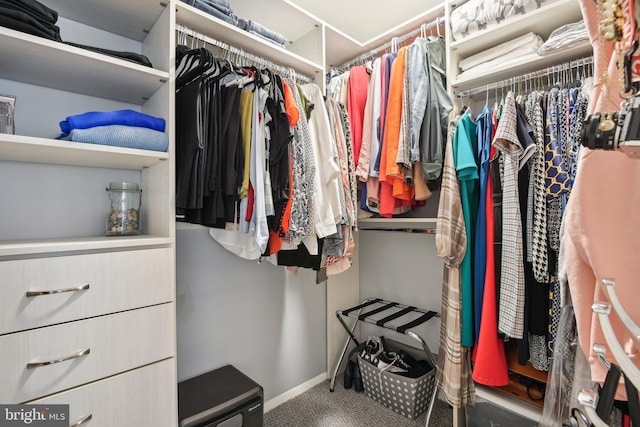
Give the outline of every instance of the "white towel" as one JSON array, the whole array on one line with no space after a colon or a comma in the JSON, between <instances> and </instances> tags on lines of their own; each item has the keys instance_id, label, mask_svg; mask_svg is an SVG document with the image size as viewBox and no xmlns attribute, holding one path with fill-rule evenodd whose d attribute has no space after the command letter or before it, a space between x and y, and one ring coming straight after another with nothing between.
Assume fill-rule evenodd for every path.
<instances>
[{"instance_id":1,"label":"white towel","mask_svg":"<svg viewBox=\"0 0 640 427\"><path fill-rule=\"evenodd\" d=\"M564 25L553 31L546 42L538 49L538 53L541 55L549 54L561 50L566 49L579 44L588 42L589 39L584 20L578 22Z\"/></svg>"},{"instance_id":2,"label":"white towel","mask_svg":"<svg viewBox=\"0 0 640 427\"><path fill-rule=\"evenodd\" d=\"M540 58L535 47L528 48L525 48L518 52L512 52L507 55L479 65L458 75L458 80L476 77L476 76L481 75L494 71L507 68L518 62L525 61L533 61Z\"/></svg>"},{"instance_id":3,"label":"white towel","mask_svg":"<svg viewBox=\"0 0 640 427\"><path fill-rule=\"evenodd\" d=\"M462 71L466 71L476 66L509 54L514 51L534 46L536 51L544 42L540 36L529 31L529 33L476 54L464 59L459 62L459 66Z\"/></svg>"}]
</instances>

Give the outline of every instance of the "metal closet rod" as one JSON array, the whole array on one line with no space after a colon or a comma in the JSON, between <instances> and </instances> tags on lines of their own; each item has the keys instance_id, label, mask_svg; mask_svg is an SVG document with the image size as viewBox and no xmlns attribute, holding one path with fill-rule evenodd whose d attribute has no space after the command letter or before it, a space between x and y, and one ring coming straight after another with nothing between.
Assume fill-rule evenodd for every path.
<instances>
[{"instance_id":1,"label":"metal closet rod","mask_svg":"<svg viewBox=\"0 0 640 427\"><path fill-rule=\"evenodd\" d=\"M488 91L516 85L523 82L562 73L574 69L588 66L593 64L593 57L587 57L567 62L517 76L516 76L496 82L465 91L455 92L455 98L460 98L471 97L478 94L482 94Z\"/></svg>"},{"instance_id":2,"label":"metal closet rod","mask_svg":"<svg viewBox=\"0 0 640 427\"><path fill-rule=\"evenodd\" d=\"M229 44L215 39L195 31L184 25L176 25L176 30L181 34L202 41L206 44L210 44L224 51L229 54L229 61L233 58L241 58L249 61L262 67L270 68L296 80L299 80L305 83L309 83L314 80L309 77L299 73L293 68L283 66L265 58L246 51L243 49L235 47Z\"/></svg>"},{"instance_id":3,"label":"metal closet rod","mask_svg":"<svg viewBox=\"0 0 640 427\"><path fill-rule=\"evenodd\" d=\"M426 31L439 26L445 23L445 17L439 17L429 23L423 24L418 28L402 36L393 37L390 41L380 46L362 54L351 60L346 62L339 66L331 67L336 70L346 70L354 65L363 64L368 59L372 59L380 52L398 45L406 40L419 34L424 31Z\"/></svg>"}]
</instances>

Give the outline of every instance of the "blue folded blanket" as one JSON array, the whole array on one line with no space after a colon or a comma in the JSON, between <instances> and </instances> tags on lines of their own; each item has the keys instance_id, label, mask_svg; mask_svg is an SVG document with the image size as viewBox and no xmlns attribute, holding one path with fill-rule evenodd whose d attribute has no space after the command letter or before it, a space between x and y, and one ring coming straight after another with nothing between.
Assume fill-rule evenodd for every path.
<instances>
[{"instance_id":1,"label":"blue folded blanket","mask_svg":"<svg viewBox=\"0 0 640 427\"><path fill-rule=\"evenodd\" d=\"M120 125L109 125L107 126L99 126L86 129L73 129L68 136L61 139L79 142L120 147L138 149L167 152L169 144L168 135L163 132L142 127L136 127Z\"/></svg>"},{"instance_id":2,"label":"blue folded blanket","mask_svg":"<svg viewBox=\"0 0 640 427\"><path fill-rule=\"evenodd\" d=\"M65 121L60 122L60 126L62 133L62 137L68 136L73 129L86 129L99 126L118 125L141 127L155 130L163 133L165 129L165 119L159 118L132 110L120 110L108 112L89 112L82 114L67 117Z\"/></svg>"}]
</instances>

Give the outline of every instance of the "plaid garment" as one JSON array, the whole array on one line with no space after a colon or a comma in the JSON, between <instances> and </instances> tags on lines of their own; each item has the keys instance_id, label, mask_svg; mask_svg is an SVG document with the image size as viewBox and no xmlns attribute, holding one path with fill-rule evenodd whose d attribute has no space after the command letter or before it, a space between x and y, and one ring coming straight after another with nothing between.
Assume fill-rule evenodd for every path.
<instances>
[{"instance_id":1,"label":"plaid garment","mask_svg":"<svg viewBox=\"0 0 640 427\"><path fill-rule=\"evenodd\" d=\"M504 155L503 204L503 230L498 328L505 336L519 339L523 339L524 325L525 282L524 277L522 227L519 202L518 183L518 175L520 158L523 152L523 148L517 136L517 113L514 94L510 91L506 97L505 103L493 143Z\"/></svg>"},{"instance_id":2,"label":"plaid garment","mask_svg":"<svg viewBox=\"0 0 640 427\"><path fill-rule=\"evenodd\" d=\"M475 405L475 386L471 376L470 349L461 345L461 322L460 265L465 255L467 242L459 185L453 160L452 141L457 121L450 121L443 170L436 231L436 245L438 256L442 258L445 264L443 281L440 338L440 348L436 378L436 384L454 408Z\"/></svg>"}]
</instances>

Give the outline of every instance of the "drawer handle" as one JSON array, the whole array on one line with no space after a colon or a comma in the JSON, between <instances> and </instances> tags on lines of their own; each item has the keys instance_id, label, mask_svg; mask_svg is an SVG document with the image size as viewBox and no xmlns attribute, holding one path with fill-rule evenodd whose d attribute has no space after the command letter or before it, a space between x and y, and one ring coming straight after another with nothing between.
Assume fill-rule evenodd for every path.
<instances>
[{"instance_id":1,"label":"drawer handle","mask_svg":"<svg viewBox=\"0 0 640 427\"><path fill-rule=\"evenodd\" d=\"M31 297L45 295L49 295L67 292L74 292L78 291L87 290L90 288L90 283L85 283L87 284L80 285L73 287L61 289L46 291L26 291L26 297Z\"/></svg>"},{"instance_id":2,"label":"drawer handle","mask_svg":"<svg viewBox=\"0 0 640 427\"><path fill-rule=\"evenodd\" d=\"M71 426L69 427L76 427L89 421L92 420L92 414L90 414L80 419L74 423L69 425Z\"/></svg>"},{"instance_id":3,"label":"drawer handle","mask_svg":"<svg viewBox=\"0 0 640 427\"><path fill-rule=\"evenodd\" d=\"M27 368L30 369L41 367L54 364L78 358L90 354L90 347L73 354L56 359L42 362L31 362L27 364Z\"/></svg>"}]
</instances>

